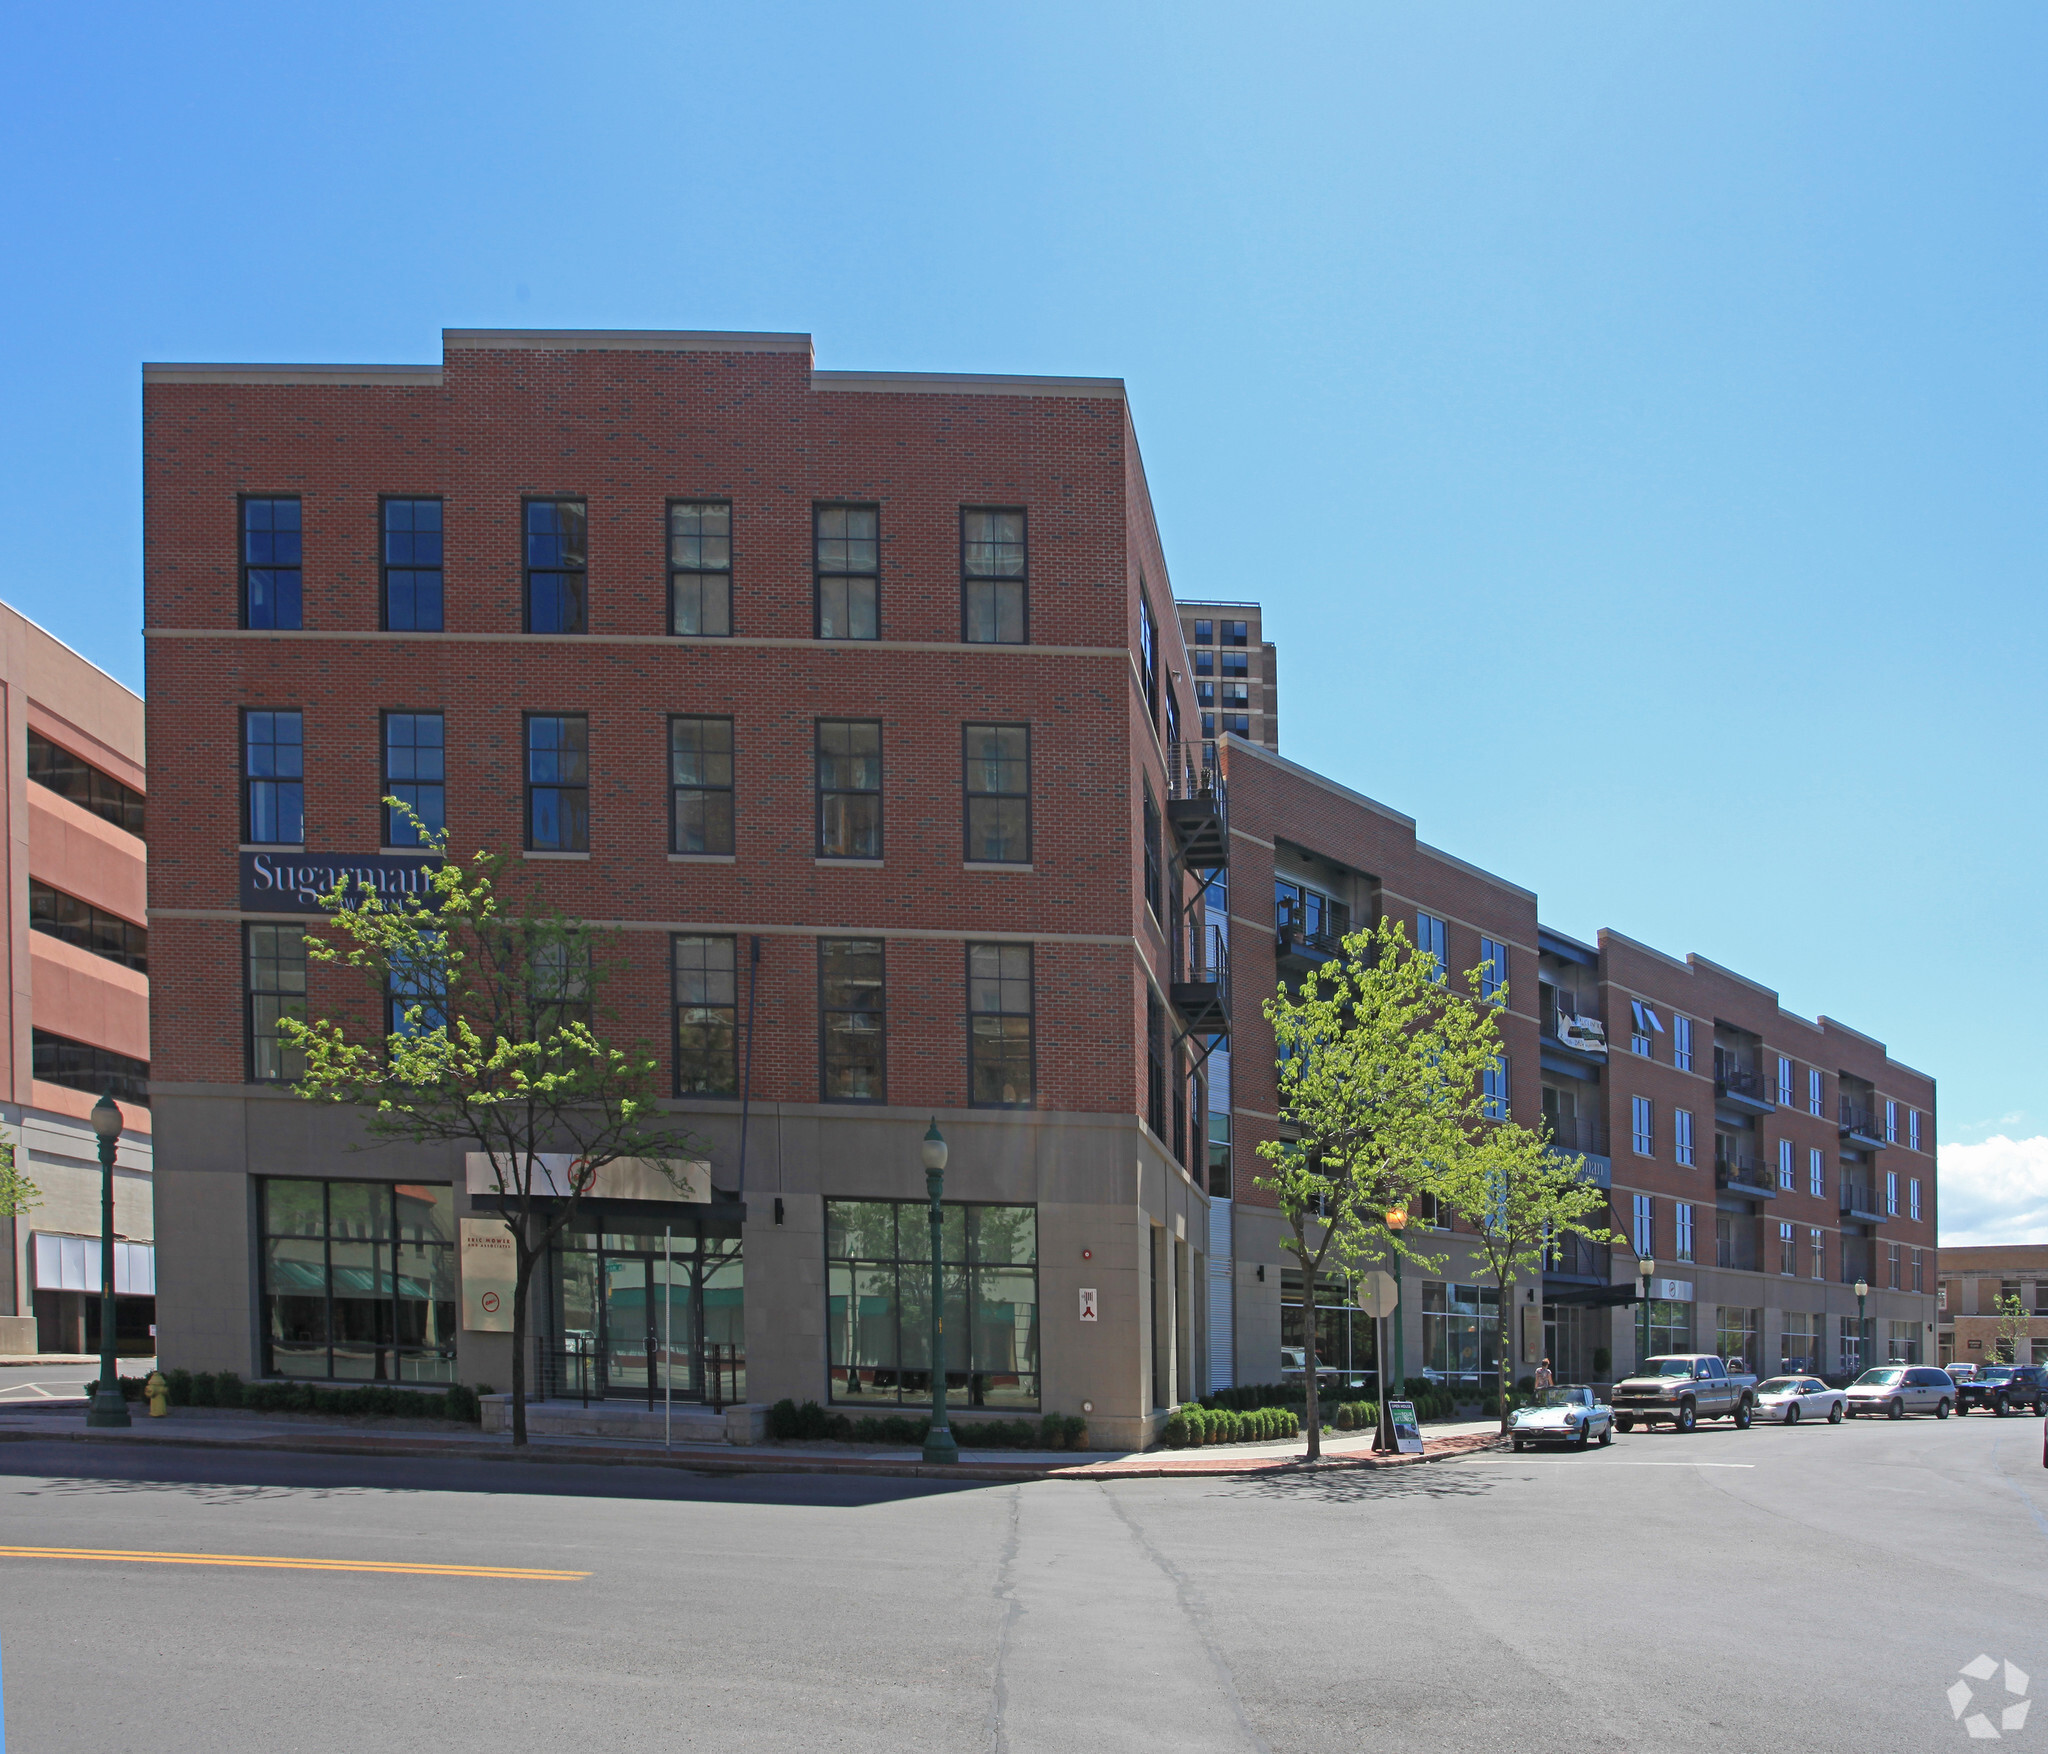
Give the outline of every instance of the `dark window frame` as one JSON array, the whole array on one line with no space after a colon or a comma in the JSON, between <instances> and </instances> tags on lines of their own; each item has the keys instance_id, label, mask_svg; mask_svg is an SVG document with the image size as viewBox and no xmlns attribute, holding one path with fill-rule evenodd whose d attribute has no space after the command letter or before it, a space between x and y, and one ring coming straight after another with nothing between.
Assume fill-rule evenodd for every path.
<instances>
[{"instance_id":1,"label":"dark window frame","mask_svg":"<svg viewBox=\"0 0 2048 1754\"><path fill-rule=\"evenodd\" d=\"M237 495L235 542L238 562L239 626L246 630L279 631L302 631L305 626L304 601L304 498L299 493L243 492ZM300 507L299 559L287 568L273 563L252 563L248 558L248 506L258 503L288 502ZM298 616L294 622L281 628L273 617L268 629L258 629L251 616L249 576L252 569L263 571L289 570L297 575Z\"/></svg>"},{"instance_id":2,"label":"dark window frame","mask_svg":"<svg viewBox=\"0 0 2048 1754\"><path fill-rule=\"evenodd\" d=\"M259 990L255 984L257 955L255 947L256 934L263 931L299 933L301 949L300 964L306 965L304 950L304 926L289 922L245 922L241 934L243 1004L244 1083L274 1085L295 1083L295 1075L287 1073L272 1077L258 1075L256 1052L256 1000L261 997L277 998L293 996L289 987L267 987ZM303 1016L310 995L302 988L297 995ZM280 1060L285 1060L295 1050L279 1047Z\"/></svg>"},{"instance_id":3,"label":"dark window frame","mask_svg":"<svg viewBox=\"0 0 2048 1754\"><path fill-rule=\"evenodd\" d=\"M964 862L979 864L1031 865L1034 854L1034 834L1032 786L1032 726L1027 722L975 721L962 723L962 825ZM1022 793L999 793L975 790L970 783L976 760L970 749L971 734L977 730L1022 731L1024 738L1024 787ZM1024 817L1023 838L1024 851L1021 858L993 860L977 852L972 827L972 804L976 798L1022 799Z\"/></svg>"},{"instance_id":4,"label":"dark window frame","mask_svg":"<svg viewBox=\"0 0 2048 1754\"><path fill-rule=\"evenodd\" d=\"M669 852L688 857L730 857L736 854L737 819L736 802L736 722L733 714L671 713L664 724L664 759L669 809ZM715 723L726 725L729 739L724 753L730 774L724 787L705 785L680 786L675 777L675 727L680 723ZM727 801L726 821L728 845L722 849L694 852L679 845L680 799L684 792L704 794L723 793Z\"/></svg>"},{"instance_id":5,"label":"dark window frame","mask_svg":"<svg viewBox=\"0 0 2048 1754\"><path fill-rule=\"evenodd\" d=\"M302 707L244 707L239 709L238 730L242 843L254 846L305 847L305 713ZM252 714L293 715L299 720L299 772L296 776L254 775L249 772L250 752L249 723ZM258 841L254 833L253 787L258 783L279 784L297 783L299 797L299 839L293 840ZM267 746L273 749L281 746L273 739Z\"/></svg>"},{"instance_id":6,"label":"dark window frame","mask_svg":"<svg viewBox=\"0 0 2048 1754\"><path fill-rule=\"evenodd\" d=\"M418 843L416 837L411 845L401 841L395 832L399 825L383 800L394 795L393 786L401 784L419 787L432 784L441 792L441 824L445 831L447 795L446 761L447 747L445 710L431 708L391 708L379 710L381 788L378 801L384 845L412 850ZM439 781L395 780L391 770L390 722L395 718L435 718L442 722L442 774Z\"/></svg>"},{"instance_id":7,"label":"dark window frame","mask_svg":"<svg viewBox=\"0 0 2048 1754\"><path fill-rule=\"evenodd\" d=\"M961 590L961 639L963 644L1011 646L1031 644L1030 539L1028 507L1022 505L962 504L958 513ZM1020 520L1023 570L1016 574L973 573L969 571L967 519L976 514L1015 514ZM973 639L968 591L977 583L992 584L1016 584L1020 598L1020 634L1016 641Z\"/></svg>"},{"instance_id":8,"label":"dark window frame","mask_svg":"<svg viewBox=\"0 0 2048 1754\"><path fill-rule=\"evenodd\" d=\"M881 606L881 562L880 501L853 499L826 499L812 502L813 607L814 611L813 638L824 640L824 581L828 579L871 579L874 587L874 633L870 635L837 634L830 636L832 643L878 641L883 638ZM820 551L824 539L820 527L821 515L830 510L873 512L875 522L874 546L875 556L872 571L825 570Z\"/></svg>"},{"instance_id":9,"label":"dark window frame","mask_svg":"<svg viewBox=\"0 0 2048 1754\"><path fill-rule=\"evenodd\" d=\"M31 726L26 733L27 778L146 843L146 796ZM82 777L82 784L67 790L73 771ZM48 760L39 761L39 750L50 752ZM60 769L58 757L68 765Z\"/></svg>"},{"instance_id":10,"label":"dark window frame","mask_svg":"<svg viewBox=\"0 0 2048 1754\"><path fill-rule=\"evenodd\" d=\"M148 973L147 927L96 906L31 874L29 878L29 928L144 975ZM73 922L62 919L62 906L53 906L38 914L39 893L59 904L67 903L83 912L83 919ZM104 938L117 939L122 947L117 951L101 948L97 940Z\"/></svg>"},{"instance_id":11,"label":"dark window frame","mask_svg":"<svg viewBox=\"0 0 2048 1754\"><path fill-rule=\"evenodd\" d=\"M590 596L590 547L591 527L588 496L562 493L524 495L520 502L519 535L522 582L522 631L547 637L587 637L591 627ZM583 564L581 568L559 567L534 567L528 546L532 533L528 528L529 510L535 505L578 506L583 514ZM535 573L573 575L580 579L581 626L573 629L536 629L533 620Z\"/></svg>"},{"instance_id":12,"label":"dark window frame","mask_svg":"<svg viewBox=\"0 0 2048 1754\"><path fill-rule=\"evenodd\" d=\"M998 1110L1030 1110L1039 1106L1036 1067L1036 965L1034 944L1000 940L970 940L963 946L966 984L967 1091L969 1107ZM976 1097L976 1018L985 1016L1012 1017L1021 1015L1025 1020L1025 1060L1029 1094L1025 1100L1013 1102L987 1101ZM976 950L1023 951L1026 963L1025 980L1028 1002L1024 1012L978 1010L974 1003L974 955ZM1010 977L997 973L998 983Z\"/></svg>"},{"instance_id":13,"label":"dark window frame","mask_svg":"<svg viewBox=\"0 0 2048 1754\"><path fill-rule=\"evenodd\" d=\"M729 1100L739 1094L739 1065L741 1030L738 1019L739 936L732 933L677 932L669 934L670 1005L671 1011L670 1051L673 1097L683 1100ZM732 1000L728 1006L696 1004L693 1009L730 1011L732 1078L730 1089L684 1089L682 1073L681 1035L685 1003L679 992L681 972L676 956L682 944L693 941L722 942L731 947Z\"/></svg>"},{"instance_id":14,"label":"dark window frame","mask_svg":"<svg viewBox=\"0 0 2048 1754\"><path fill-rule=\"evenodd\" d=\"M1140 665L1149 721L1157 735L1160 719L1160 697L1159 624L1150 604L1149 595L1141 578L1140 583L1140 625L1139 629Z\"/></svg>"},{"instance_id":15,"label":"dark window frame","mask_svg":"<svg viewBox=\"0 0 2048 1754\"><path fill-rule=\"evenodd\" d=\"M377 539L379 563L379 631L406 633L442 632L446 626L445 568L446 531L446 500L442 495L393 493L379 495L377 517ZM442 509L441 529L442 559L431 568L411 562L395 566L388 558L387 537L392 534L386 527L387 507L395 503L415 504L432 503ZM391 575L393 571L414 572L432 571L439 576L438 614L433 627L394 628L391 619Z\"/></svg>"},{"instance_id":16,"label":"dark window frame","mask_svg":"<svg viewBox=\"0 0 2048 1754\"><path fill-rule=\"evenodd\" d=\"M862 864L879 862L886 856L885 753L882 719L814 718L812 785L814 796L814 857L828 862ZM824 787L818 765L827 757L823 747L823 730L826 725L853 726L872 726L875 732L876 783L872 788ZM834 853L826 851L826 799L839 796L876 798L875 852L858 854Z\"/></svg>"},{"instance_id":17,"label":"dark window frame","mask_svg":"<svg viewBox=\"0 0 2048 1754\"><path fill-rule=\"evenodd\" d=\"M830 933L816 938L816 996L818 1011L818 1054L819 1096L820 1102L865 1107L888 1105L887 939ZM847 1012L848 1006L826 1007L827 946L838 944L873 944L881 971L875 1012L879 1020L877 1060L877 1093L872 1096L834 1096L830 1091L827 1016Z\"/></svg>"},{"instance_id":18,"label":"dark window frame","mask_svg":"<svg viewBox=\"0 0 2048 1754\"><path fill-rule=\"evenodd\" d=\"M32 1026L31 1078L84 1093L104 1094L111 1091L118 1099L145 1108L150 1107L149 1062L37 1026ZM70 1049L89 1057L92 1064L83 1069L54 1076L39 1051L47 1047Z\"/></svg>"},{"instance_id":19,"label":"dark window frame","mask_svg":"<svg viewBox=\"0 0 2048 1754\"><path fill-rule=\"evenodd\" d=\"M1155 921L1163 929L1166 925L1166 889L1165 866L1161 842L1164 818L1153 797L1149 780L1143 780L1141 831L1143 842L1143 879L1146 903Z\"/></svg>"},{"instance_id":20,"label":"dark window frame","mask_svg":"<svg viewBox=\"0 0 2048 1754\"><path fill-rule=\"evenodd\" d=\"M590 852L590 763L589 714L585 712L527 710L521 716L521 751L524 811L522 825L524 851L544 853ZM535 720L579 720L584 728L583 750L584 776L580 787L553 781L536 782L532 776L532 726ZM537 787L558 791L581 791L583 798L583 844L579 846L537 846L534 839L534 794Z\"/></svg>"},{"instance_id":21,"label":"dark window frame","mask_svg":"<svg viewBox=\"0 0 2048 1754\"><path fill-rule=\"evenodd\" d=\"M667 628L670 637L715 639L735 637L734 592L735 569L734 534L734 505L730 497L714 495L702 496L678 495L663 502L663 551L668 580ZM715 568L678 566L674 559L676 535L673 525L676 508L722 506L726 514L726 564L722 572ZM680 580L722 577L725 582L725 633L685 633L679 625L677 589Z\"/></svg>"}]
</instances>

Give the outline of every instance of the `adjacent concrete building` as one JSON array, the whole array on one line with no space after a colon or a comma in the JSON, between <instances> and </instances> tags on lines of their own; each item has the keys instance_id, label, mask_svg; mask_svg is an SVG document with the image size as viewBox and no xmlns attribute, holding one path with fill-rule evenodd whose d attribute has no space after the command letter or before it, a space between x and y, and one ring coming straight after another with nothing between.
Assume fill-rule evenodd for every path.
<instances>
[{"instance_id":1,"label":"adjacent concrete building","mask_svg":"<svg viewBox=\"0 0 2048 1754\"><path fill-rule=\"evenodd\" d=\"M1277 654L1273 643L1264 639L1262 606L1255 602L1183 600L1178 605L1182 638L1191 662L1202 739L1212 742L1222 736L1238 736L1276 753L1279 746Z\"/></svg>"},{"instance_id":2,"label":"adjacent concrete building","mask_svg":"<svg viewBox=\"0 0 2048 1754\"><path fill-rule=\"evenodd\" d=\"M1942 1247L1938 1262L1937 1363L2038 1363L2048 1359L2048 1244ZM2019 1332L2001 1331L2005 1313L2017 1301Z\"/></svg>"},{"instance_id":3,"label":"adjacent concrete building","mask_svg":"<svg viewBox=\"0 0 2048 1754\"><path fill-rule=\"evenodd\" d=\"M8 829L6 1055L0 1063L0 1128L41 1197L28 1211L0 1221L0 1354L83 1353L99 1347L101 1173L88 1112L103 1091L119 1100L127 1124L116 1151L117 1340L124 1353L148 1354L155 1313L144 811L143 704L134 694L11 609L0 604L0 685L8 753L4 793Z\"/></svg>"}]
</instances>

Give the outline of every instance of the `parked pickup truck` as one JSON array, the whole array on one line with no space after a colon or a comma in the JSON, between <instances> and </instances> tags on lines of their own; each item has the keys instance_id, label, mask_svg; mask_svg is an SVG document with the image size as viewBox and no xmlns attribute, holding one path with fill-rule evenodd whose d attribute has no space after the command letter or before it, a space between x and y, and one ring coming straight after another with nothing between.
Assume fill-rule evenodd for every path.
<instances>
[{"instance_id":1,"label":"parked pickup truck","mask_svg":"<svg viewBox=\"0 0 2048 1754\"><path fill-rule=\"evenodd\" d=\"M1649 1426L1667 1420L1680 1432L1692 1431L1699 1419L1729 1417L1738 1429L1748 1429L1754 1412L1756 1377L1739 1371L1732 1374L1720 1358L1712 1355L1670 1355L1647 1358L1632 1376L1616 1385L1610 1397L1618 1430L1627 1433L1638 1421Z\"/></svg>"}]
</instances>

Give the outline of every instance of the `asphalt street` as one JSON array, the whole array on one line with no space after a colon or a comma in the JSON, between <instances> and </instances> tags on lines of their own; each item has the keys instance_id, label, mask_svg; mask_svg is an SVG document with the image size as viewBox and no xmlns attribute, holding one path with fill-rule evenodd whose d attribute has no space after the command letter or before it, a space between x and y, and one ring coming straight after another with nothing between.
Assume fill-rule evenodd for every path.
<instances>
[{"instance_id":1,"label":"asphalt street","mask_svg":"<svg viewBox=\"0 0 2048 1754\"><path fill-rule=\"evenodd\" d=\"M234 1455L44 1441L0 1444L0 1649L10 1750L272 1751L768 1749L1120 1754L1124 1750L1928 1750L1970 1743L1947 1698L1964 1665L1988 1655L2048 1689L2048 1492L2038 1420L1977 1418L1629 1435L1609 1449L1262 1479L932 1488L920 1482L787 1476L710 1479L643 1469ZM45 1556L23 1548L292 1560L319 1568ZM1970 1712L2015 1704L2003 1669L1971 1686ZM338 1564L522 1570L568 1577L334 1569ZM2003 1737L2048 1739L2047 1722Z\"/></svg>"}]
</instances>

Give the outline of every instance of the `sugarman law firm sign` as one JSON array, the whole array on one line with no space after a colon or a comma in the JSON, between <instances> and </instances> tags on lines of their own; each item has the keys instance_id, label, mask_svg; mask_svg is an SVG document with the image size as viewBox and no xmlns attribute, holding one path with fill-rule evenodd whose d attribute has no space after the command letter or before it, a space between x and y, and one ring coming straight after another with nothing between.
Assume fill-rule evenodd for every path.
<instances>
[{"instance_id":1,"label":"sugarman law firm sign","mask_svg":"<svg viewBox=\"0 0 2048 1754\"><path fill-rule=\"evenodd\" d=\"M440 859L422 854L319 855L258 851L240 853L240 908L247 913L322 914L321 900L346 876L353 897L372 892L388 902L429 895L429 875L440 867Z\"/></svg>"}]
</instances>

